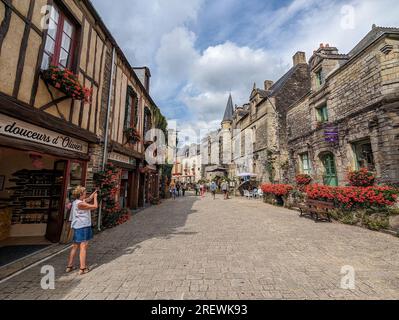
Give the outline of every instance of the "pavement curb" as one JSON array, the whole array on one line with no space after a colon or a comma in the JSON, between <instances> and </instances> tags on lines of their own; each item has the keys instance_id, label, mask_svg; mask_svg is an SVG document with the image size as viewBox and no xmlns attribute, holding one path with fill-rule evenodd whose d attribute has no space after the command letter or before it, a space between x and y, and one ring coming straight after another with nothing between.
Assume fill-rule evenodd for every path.
<instances>
[{"instance_id":1,"label":"pavement curb","mask_svg":"<svg viewBox=\"0 0 399 320\"><path fill-rule=\"evenodd\" d=\"M8 264L0 268L0 282L9 277L27 268L32 265L41 261L70 247L70 244L63 245L61 244L55 244L46 248L22 258Z\"/></svg>"}]
</instances>

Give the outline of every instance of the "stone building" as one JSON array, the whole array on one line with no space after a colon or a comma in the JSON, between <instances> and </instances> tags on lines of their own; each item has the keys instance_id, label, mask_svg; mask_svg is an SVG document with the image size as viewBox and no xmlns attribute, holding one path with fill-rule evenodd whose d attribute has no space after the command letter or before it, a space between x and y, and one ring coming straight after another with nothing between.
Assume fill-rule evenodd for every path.
<instances>
[{"instance_id":1,"label":"stone building","mask_svg":"<svg viewBox=\"0 0 399 320\"><path fill-rule=\"evenodd\" d=\"M78 185L86 185L90 192L94 186L93 175L100 170L105 162L112 161L119 169L120 192L116 196L123 207L134 209L145 204L151 193L156 197L157 168L148 166L144 160L146 145L145 133L156 125L154 115L159 114L159 110L149 94L149 71L145 68L138 68L143 79L139 78L89 0L42 0L20 1L3 0L0 4L0 215L0 239L33 236L46 238L52 242L65 241L68 233L68 203L71 199L71 191ZM59 83L50 66L58 67L58 73L68 69L77 76L80 85L92 91L91 98L86 100L76 94L77 90L68 90ZM127 127L134 127L142 139L133 143L128 143L126 133Z\"/></svg>"},{"instance_id":2,"label":"stone building","mask_svg":"<svg viewBox=\"0 0 399 320\"><path fill-rule=\"evenodd\" d=\"M232 164L228 175L233 178L245 172L257 177L258 182L283 182L287 180L288 161L286 129L286 118L288 107L308 92L310 87L310 78L309 67L303 52L298 52L294 55L292 68L275 83L269 80L264 81L264 88L258 89L255 84L251 93L249 103L236 108L230 118L224 120L224 126L232 129Z\"/></svg>"},{"instance_id":3,"label":"stone building","mask_svg":"<svg viewBox=\"0 0 399 320\"><path fill-rule=\"evenodd\" d=\"M175 179L181 182L186 183L193 183L198 182L201 178L201 165L200 144L191 144L190 146L186 146L180 149L177 155L176 160L174 167L173 173L175 174Z\"/></svg>"},{"instance_id":4,"label":"stone building","mask_svg":"<svg viewBox=\"0 0 399 320\"><path fill-rule=\"evenodd\" d=\"M223 119L220 128L208 134L201 142L201 153L202 177L208 180L212 180L219 178L227 177L231 167L232 152L231 148L232 134L232 119L234 111L233 100L230 93L227 103Z\"/></svg>"},{"instance_id":5,"label":"stone building","mask_svg":"<svg viewBox=\"0 0 399 320\"><path fill-rule=\"evenodd\" d=\"M371 31L347 54L339 54L337 48L322 44L314 53L309 62L311 71L311 90L303 97L289 107L287 119L288 146L290 169L289 175L292 183L298 173L310 174L315 182L330 185L346 185L348 171L366 167L376 172L380 182L399 184L399 29L378 27L374 25Z\"/></svg>"}]
</instances>

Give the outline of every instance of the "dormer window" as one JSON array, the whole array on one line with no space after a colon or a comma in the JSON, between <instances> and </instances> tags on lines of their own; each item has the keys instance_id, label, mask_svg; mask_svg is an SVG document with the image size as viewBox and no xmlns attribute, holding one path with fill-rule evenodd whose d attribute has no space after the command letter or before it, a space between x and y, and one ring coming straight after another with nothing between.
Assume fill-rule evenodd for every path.
<instances>
[{"instance_id":1,"label":"dormer window","mask_svg":"<svg viewBox=\"0 0 399 320\"><path fill-rule=\"evenodd\" d=\"M316 84L318 88L324 85L325 81L323 70L320 68L317 72L316 70L315 76L316 74Z\"/></svg>"}]
</instances>

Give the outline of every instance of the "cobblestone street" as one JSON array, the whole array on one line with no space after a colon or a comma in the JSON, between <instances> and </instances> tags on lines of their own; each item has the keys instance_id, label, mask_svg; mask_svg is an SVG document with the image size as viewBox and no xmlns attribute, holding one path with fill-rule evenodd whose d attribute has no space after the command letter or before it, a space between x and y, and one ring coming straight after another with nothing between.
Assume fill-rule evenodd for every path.
<instances>
[{"instance_id":1,"label":"cobblestone street","mask_svg":"<svg viewBox=\"0 0 399 320\"><path fill-rule=\"evenodd\" d=\"M96 237L89 250L89 261L93 272L81 277L75 272L68 275L64 274L68 252L62 253L43 264L55 266L56 274L55 290L42 290L40 286L42 264L34 267L0 285L0 299L366 299L399 299L399 240L392 236L342 224L316 223L308 219L299 217L297 212L264 204L259 200L247 200L239 198L225 201L220 197L213 201L209 195L204 199L189 197L166 201L159 205L147 209L134 216L130 222L114 229L105 231ZM353 266L356 272L356 290L340 290L342 266Z\"/></svg>"}]
</instances>

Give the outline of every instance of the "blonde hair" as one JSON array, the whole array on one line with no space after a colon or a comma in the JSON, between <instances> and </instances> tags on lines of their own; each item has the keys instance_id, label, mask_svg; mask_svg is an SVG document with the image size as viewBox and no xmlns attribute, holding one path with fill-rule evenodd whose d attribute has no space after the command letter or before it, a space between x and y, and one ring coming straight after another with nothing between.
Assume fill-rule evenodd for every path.
<instances>
[{"instance_id":1,"label":"blonde hair","mask_svg":"<svg viewBox=\"0 0 399 320\"><path fill-rule=\"evenodd\" d=\"M77 186L79 187L76 187L72 193L73 196L77 199L81 197L86 190L86 188L82 186Z\"/></svg>"}]
</instances>

